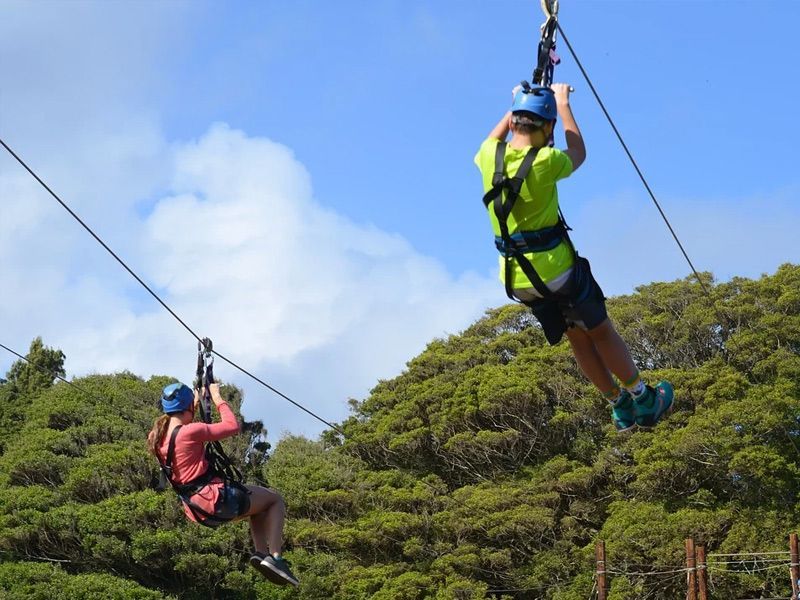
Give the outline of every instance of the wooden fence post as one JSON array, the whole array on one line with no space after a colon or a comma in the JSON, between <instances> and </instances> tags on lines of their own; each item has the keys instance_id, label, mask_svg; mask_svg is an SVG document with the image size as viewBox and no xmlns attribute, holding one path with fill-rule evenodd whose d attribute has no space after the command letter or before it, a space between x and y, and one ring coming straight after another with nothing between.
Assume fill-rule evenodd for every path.
<instances>
[{"instance_id":1,"label":"wooden fence post","mask_svg":"<svg viewBox=\"0 0 800 600\"><path fill-rule=\"evenodd\" d=\"M700 545L696 547L697 578L698 586L698 600L708 600L707 581L707 575L706 554L704 545Z\"/></svg>"},{"instance_id":2,"label":"wooden fence post","mask_svg":"<svg viewBox=\"0 0 800 600\"><path fill-rule=\"evenodd\" d=\"M798 579L800 579L800 566L799 562L800 554L798 551L798 537L797 533L790 533L790 572L792 589L793 597L792 595L793 600L797 600L800 595L800 585L798 585Z\"/></svg>"},{"instance_id":3,"label":"wooden fence post","mask_svg":"<svg viewBox=\"0 0 800 600\"><path fill-rule=\"evenodd\" d=\"M605 545L604 541L601 540L596 543L596 571L598 600L607 600L606 569L606 564Z\"/></svg>"},{"instance_id":4,"label":"wooden fence post","mask_svg":"<svg viewBox=\"0 0 800 600\"><path fill-rule=\"evenodd\" d=\"M697 589L696 566L695 546L693 538L687 538L685 541L686 557L687 579L688 591L687 600L697 600Z\"/></svg>"}]
</instances>

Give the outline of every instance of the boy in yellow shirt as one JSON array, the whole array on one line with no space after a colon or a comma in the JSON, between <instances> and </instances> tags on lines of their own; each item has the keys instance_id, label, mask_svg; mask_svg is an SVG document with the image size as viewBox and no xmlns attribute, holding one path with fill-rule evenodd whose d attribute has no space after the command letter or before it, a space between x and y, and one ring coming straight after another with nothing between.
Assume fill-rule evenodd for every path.
<instances>
[{"instance_id":1,"label":"boy in yellow shirt","mask_svg":"<svg viewBox=\"0 0 800 600\"><path fill-rule=\"evenodd\" d=\"M476 154L475 161L482 174L485 195L484 199L495 235L495 244L500 253L501 275L508 296L529 306L551 345L557 344L566 333L579 367L611 404L613 421L619 432L629 431L637 425L644 428L653 427L673 406L673 390L670 382L662 381L653 387L644 383L625 343L616 331L606 312L604 295L591 273L589 262L575 252L560 212L556 182L571 175L586 159L585 145L569 104L570 86L556 83L550 87L531 86L524 82L513 90L513 106L493 129ZM561 118L568 148L563 151L549 147L556 117Z\"/></svg>"}]
</instances>

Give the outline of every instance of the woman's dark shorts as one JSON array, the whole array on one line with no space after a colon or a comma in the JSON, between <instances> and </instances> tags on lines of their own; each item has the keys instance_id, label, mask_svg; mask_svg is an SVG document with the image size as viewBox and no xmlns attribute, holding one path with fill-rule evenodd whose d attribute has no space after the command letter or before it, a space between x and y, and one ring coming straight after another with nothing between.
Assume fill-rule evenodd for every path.
<instances>
[{"instance_id":1,"label":"woman's dark shorts","mask_svg":"<svg viewBox=\"0 0 800 600\"><path fill-rule=\"evenodd\" d=\"M204 520L204 524L211 527L217 527L245 514L250 510L250 498L248 493L235 486L230 484L226 484L220 491L220 494L216 504L214 516Z\"/></svg>"},{"instance_id":2,"label":"woman's dark shorts","mask_svg":"<svg viewBox=\"0 0 800 600\"><path fill-rule=\"evenodd\" d=\"M572 277L551 299L537 299L527 303L540 324L547 340L552 345L558 344L569 327L580 326L588 330L595 328L607 319L607 314L604 294L591 273L589 261L582 257L577 257Z\"/></svg>"}]
</instances>

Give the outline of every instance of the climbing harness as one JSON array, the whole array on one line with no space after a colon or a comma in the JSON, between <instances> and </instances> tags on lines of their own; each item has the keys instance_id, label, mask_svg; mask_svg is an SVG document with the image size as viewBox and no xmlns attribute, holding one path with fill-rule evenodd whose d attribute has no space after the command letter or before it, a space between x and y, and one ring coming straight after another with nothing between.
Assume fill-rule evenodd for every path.
<instances>
[{"instance_id":1,"label":"climbing harness","mask_svg":"<svg viewBox=\"0 0 800 600\"><path fill-rule=\"evenodd\" d=\"M165 461L160 463L163 479L167 480L183 502L190 510L198 522L210 527L232 520L234 518L223 518L209 513L192 502L192 497L216 479L222 480L225 484L220 493L227 495L229 487L234 487L249 495L249 489L242 483L243 477L241 472L228 457L219 441L207 442L205 448L205 455L208 465L206 472L193 480L180 484L175 483L172 478L172 464L174 460L175 442L178 432L182 426L178 424L172 432ZM211 407L212 403L210 385L215 383L213 372L213 342L208 338L202 338L198 343L198 351L195 387L200 393L201 419L206 423L211 424ZM227 499L223 496L223 502Z\"/></svg>"},{"instance_id":2,"label":"climbing harness","mask_svg":"<svg viewBox=\"0 0 800 600\"><path fill-rule=\"evenodd\" d=\"M170 437L166 459L161 465L162 474L171 485L182 501L190 509L198 523L211 527L232 520L218 517L204 510L192 501L192 497L220 476L215 472L211 463L209 463L209 469L199 477L183 484L176 484L172 478L176 436L183 425L179 425L174 428ZM227 493L227 485L223 488L222 493Z\"/></svg>"},{"instance_id":3,"label":"climbing harness","mask_svg":"<svg viewBox=\"0 0 800 600\"><path fill-rule=\"evenodd\" d=\"M555 295L541 279L525 253L546 251L554 248L562 242L566 242L571 250L574 258L578 258L568 234L569 229L559 208L559 219L556 225L538 230L509 233L508 220L527 176L539 150L535 148L529 149L514 177L506 177L504 161L507 142L498 142L495 155L495 169L492 181L492 187L482 198L487 209L493 210L498 220L501 235L495 237L495 246L504 258L506 293L511 300L527 303L518 299L513 292L514 266L513 261L516 260L525 275L542 298L552 299ZM578 270L573 267L573 274Z\"/></svg>"}]
</instances>

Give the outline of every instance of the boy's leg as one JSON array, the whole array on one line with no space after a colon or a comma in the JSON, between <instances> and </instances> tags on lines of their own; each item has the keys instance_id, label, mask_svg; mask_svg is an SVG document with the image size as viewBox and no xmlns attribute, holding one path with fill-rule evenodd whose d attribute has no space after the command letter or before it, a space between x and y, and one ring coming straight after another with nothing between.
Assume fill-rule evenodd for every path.
<instances>
[{"instance_id":1,"label":"boy's leg","mask_svg":"<svg viewBox=\"0 0 800 600\"><path fill-rule=\"evenodd\" d=\"M627 346L614 327L610 319L606 319L597 326L586 332L604 366L614 374L623 384L633 384L638 377L638 370L632 359Z\"/></svg>"},{"instance_id":2,"label":"boy's leg","mask_svg":"<svg viewBox=\"0 0 800 600\"><path fill-rule=\"evenodd\" d=\"M600 391L606 398L618 389L611 375L588 332L578 327L570 327L566 332L578 365L586 376Z\"/></svg>"},{"instance_id":3,"label":"boy's leg","mask_svg":"<svg viewBox=\"0 0 800 600\"><path fill-rule=\"evenodd\" d=\"M588 260L582 257L578 257L570 290L567 298L568 302L562 304L563 314L568 323L574 324L570 331L580 332L587 338L593 347L594 354L602 364L604 369L611 372L622 382L627 382L638 375L638 371L632 360L626 344L617 333L607 314L604 294L591 273L591 268ZM606 374L607 379L611 380L611 376ZM587 376L591 377L587 371Z\"/></svg>"},{"instance_id":4,"label":"boy's leg","mask_svg":"<svg viewBox=\"0 0 800 600\"><path fill-rule=\"evenodd\" d=\"M633 410L636 422L641 427L649 428L654 426L664 415L669 413L673 406L673 390L671 384L666 381L661 381L655 386L649 386L644 384L639 375L638 370L632 360L627 346L616 331L610 320L606 319L603 323L588 331L597 351L605 365L622 381L624 386L633 396Z\"/></svg>"},{"instance_id":5,"label":"boy's leg","mask_svg":"<svg viewBox=\"0 0 800 600\"><path fill-rule=\"evenodd\" d=\"M580 368L584 373L610 403L612 408L612 420L619 433L630 431L636 426L631 396L616 385L610 373L596 349L589 334L582 328L576 326L567 329L567 335Z\"/></svg>"},{"instance_id":6,"label":"boy's leg","mask_svg":"<svg viewBox=\"0 0 800 600\"><path fill-rule=\"evenodd\" d=\"M595 352L603 366L622 381L627 393L620 396L613 404L613 410L615 423L620 431L629 430L628 424L634 415L636 424L650 428L672 408L672 386L667 382L661 382L654 387L644 385L639 376L638 370L631 357L628 347L619 335L607 315L604 294L591 274L589 261L579 256L576 266L575 284L569 297L571 301L565 308L565 316L569 322L585 325L587 337L591 340ZM632 395L634 402L629 401Z\"/></svg>"}]
</instances>

